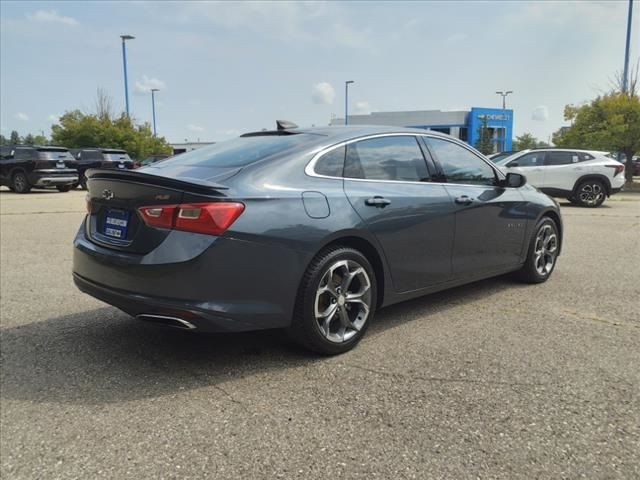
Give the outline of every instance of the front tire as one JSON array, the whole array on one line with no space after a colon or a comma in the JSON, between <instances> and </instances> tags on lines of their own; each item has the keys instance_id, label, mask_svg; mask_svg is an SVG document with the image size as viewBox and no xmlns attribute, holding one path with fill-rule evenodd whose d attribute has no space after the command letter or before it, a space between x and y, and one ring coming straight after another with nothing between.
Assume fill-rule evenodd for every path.
<instances>
[{"instance_id":1,"label":"front tire","mask_svg":"<svg viewBox=\"0 0 640 480\"><path fill-rule=\"evenodd\" d=\"M21 194L28 193L32 188L28 181L26 175L22 172L18 172L13 175L12 182L12 186L14 191Z\"/></svg>"},{"instance_id":2,"label":"front tire","mask_svg":"<svg viewBox=\"0 0 640 480\"><path fill-rule=\"evenodd\" d=\"M520 280L526 283L540 283L545 282L549 278L555 267L560 246L558 230L557 226L551 218L547 217L543 217L537 224L534 235L530 242L527 258L522 268L516 273Z\"/></svg>"},{"instance_id":3,"label":"front tire","mask_svg":"<svg viewBox=\"0 0 640 480\"><path fill-rule=\"evenodd\" d=\"M59 192L68 192L72 189L72 185L60 185L56 187Z\"/></svg>"},{"instance_id":4,"label":"front tire","mask_svg":"<svg viewBox=\"0 0 640 480\"><path fill-rule=\"evenodd\" d=\"M578 205L589 208L597 208L604 202L606 195L606 189L602 182L598 180L586 180L578 185L575 196Z\"/></svg>"},{"instance_id":5,"label":"front tire","mask_svg":"<svg viewBox=\"0 0 640 480\"><path fill-rule=\"evenodd\" d=\"M293 340L312 351L326 355L333 355L343 353L351 349L361 340L374 316L376 308L377 294L375 273L367 258L355 249L339 246L323 249L313 260L306 271L300 286L293 319L288 331Z\"/></svg>"}]
</instances>

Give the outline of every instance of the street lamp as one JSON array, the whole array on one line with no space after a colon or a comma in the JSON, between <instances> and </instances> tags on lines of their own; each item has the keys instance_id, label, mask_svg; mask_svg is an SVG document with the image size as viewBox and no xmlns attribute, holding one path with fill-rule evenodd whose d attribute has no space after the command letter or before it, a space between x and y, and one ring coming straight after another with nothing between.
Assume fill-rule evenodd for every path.
<instances>
[{"instance_id":1,"label":"street lamp","mask_svg":"<svg viewBox=\"0 0 640 480\"><path fill-rule=\"evenodd\" d=\"M502 111L503 123L504 127L503 130L502 151L504 152L506 149L506 132L507 128L506 119L506 98L508 95L513 93L513 91L496 91L495 94L502 96Z\"/></svg>"},{"instance_id":2,"label":"street lamp","mask_svg":"<svg viewBox=\"0 0 640 480\"><path fill-rule=\"evenodd\" d=\"M355 83L354 81L350 80L349 81L345 81L345 125L348 125L348 89L349 85Z\"/></svg>"},{"instance_id":3,"label":"street lamp","mask_svg":"<svg viewBox=\"0 0 640 480\"><path fill-rule=\"evenodd\" d=\"M626 41L625 50L625 57L623 71L623 79L622 92L627 94L628 84L628 78L629 60L630 46L631 32L632 22L633 0L629 0L628 12L627 27Z\"/></svg>"},{"instance_id":4,"label":"street lamp","mask_svg":"<svg viewBox=\"0 0 640 480\"><path fill-rule=\"evenodd\" d=\"M151 90L152 102L152 110L153 126L153 130L154 138L156 135L156 125L155 104L155 92L159 91L160 90L156 88L152 88Z\"/></svg>"},{"instance_id":5,"label":"street lamp","mask_svg":"<svg viewBox=\"0 0 640 480\"><path fill-rule=\"evenodd\" d=\"M126 49L126 43L125 45L126 40L133 40L135 37L131 35L119 35L122 40L122 52L123 62L124 76L125 96L125 100L126 112L128 118L129 116L129 108L128 85L127 72Z\"/></svg>"}]
</instances>

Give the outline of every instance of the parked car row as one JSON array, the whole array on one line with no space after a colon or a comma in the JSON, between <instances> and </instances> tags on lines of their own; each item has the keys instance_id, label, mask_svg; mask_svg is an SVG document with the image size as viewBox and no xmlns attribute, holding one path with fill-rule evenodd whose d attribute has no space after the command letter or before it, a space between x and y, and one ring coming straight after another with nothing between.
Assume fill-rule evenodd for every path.
<instances>
[{"instance_id":1,"label":"parked car row","mask_svg":"<svg viewBox=\"0 0 640 480\"><path fill-rule=\"evenodd\" d=\"M95 148L69 149L62 147L46 145L28 145L17 144L2 146L0 152L0 185L6 186L16 193L27 193L34 188L43 188L54 187L61 192L66 192L79 186L86 190L86 171L92 168L122 170L128 170L151 164L167 158L169 155L153 155L140 162L134 162L125 150L109 148Z\"/></svg>"}]
</instances>

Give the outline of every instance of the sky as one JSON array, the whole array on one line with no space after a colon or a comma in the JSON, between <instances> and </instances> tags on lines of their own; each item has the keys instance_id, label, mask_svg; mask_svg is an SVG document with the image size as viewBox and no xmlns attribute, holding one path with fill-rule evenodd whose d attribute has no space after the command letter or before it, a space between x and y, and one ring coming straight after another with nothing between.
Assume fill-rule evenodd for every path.
<instances>
[{"instance_id":1,"label":"sky","mask_svg":"<svg viewBox=\"0 0 640 480\"><path fill-rule=\"evenodd\" d=\"M152 122L150 87L156 89L157 132L171 142L224 140L248 131L275 127L275 119L286 119L303 126L328 124L332 116L344 117L344 80L356 81L349 89L350 113L427 109L456 110L501 106L496 90L513 90L506 107L514 109L514 134L528 132L545 141L563 124L563 106L585 102L610 88L612 78L623 66L628 1L554 1L296 2L62 2L0 1L0 129L6 137L12 131L50 134L50 127L65 110L93 110L98 87L107 91L117 111L124 111L124 88L120 34L135 35L127 44L130 112L137 122ZM635 63L640 57L640 3L635 2L630 59Z\"/></svg>"}]
</instances>

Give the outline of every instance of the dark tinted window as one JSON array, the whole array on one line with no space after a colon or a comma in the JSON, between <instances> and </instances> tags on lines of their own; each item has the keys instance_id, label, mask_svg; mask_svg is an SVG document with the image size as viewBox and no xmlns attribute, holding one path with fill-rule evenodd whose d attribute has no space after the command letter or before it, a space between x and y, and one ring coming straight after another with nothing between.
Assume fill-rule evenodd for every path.
<instances>
[{"instance_id":1,"label":"dark tinted window","mask_svg":"<svg viewBox=\"0 0 640 480\"><path fill-rule=\"evenodd\" d=\"M98 150L82 150L76 154L76 158L84 160L102 160L102 152Z\"/></svg>"},{"instance_id":2,"label":"dark tinted window","mask_svg":"<svg viewBox=\"0 0 640 480\"><path fill-rule=\"evenodd\" d=\"M452 183L491 185L495 185L495 173L492 167L482 160L482 159L465 148L450 141L429 137L427 141L435 156L441 166L447 182Z\"/></svg>"},{"instance_id":3,"label":"dark tinted window","mask_svg":"<svg viewBox=\"0 0 640 480\"><path fill-rule=\"evenodd\" d=\"M74 159L70 152L64 150L60 150L52 149L51 150L45 149L38 149L38 159L43 160L72 160Z\"/></svg>"},{"instance_id":4,"label":"dark tinted window","mask_svg":"<svg viewBox=\"0 0 640 480\"><path fill-rule=\"evenodd\" d=\"M347 145L347 150L345 163L344 176L350 178L357 178L379 180L417 181L429 181L429 176L424 158L415 137L411 136L389 136L355 142Z\"/></svg>"},{"instance_id":5,"label":"dark tinted window","mask_svg":"<svg viewBox=\"0 0 640 480\"><path fill-rule=\"evenodd\" d=\"M576 152L575 155L577 155L579 159L579 161L583 161L592 160L596 158L592 155L588 153L584 152Z\"/></svg>"},{"instance_id":6,"label":"dark tinted window","mask_svg":"<svg viewBox=\"0 0 640 480\"><path fill-rule=\"evenodd\" d=\"M23 160L32 159L34 156L34 150L29 148L17 148L16 147L14 156L16 160Z\"/></svg>"},{"instance_id":7,"label":"dark tinted window","mask_svg":"<svg viewBox=\"0 0 640 480\"><path fill-rule=\"evenodd\" d=\"M574 152L547 152L546 156L545 165L553 166L564 165L575 163L579 161L578 155Z\"/></svg>"},{"instance_id":8,"label":"dark tinted window","mask_svg":"<svg viewBox=\"0 0 640 480\"><path fill-rule=\"evenodd\" d=\"M529 167L542 166L544 162L545 152L532 152L515 159L514 159L507 163L507 167Z\"/></svg>"},{"instance_id":9,"label":"dark tinted window","mask_svg":"<svg viewBox=\"0 0 640 480\"><path fill-rule=\"evenodd\" d=\"M5 159L12 159L13 157L13 148L8 146L2 146L0 150L0 158Z\"/></svg>"},{"instance_id":10,"label":"dark tinted window","mask_svg":"<svg viewBox=\"0 0 640 480\"><path fill-rule=\"evenodd\" d=\"M345 147L343 146L330 151L321 157L317 162L315 166L315 173L321 175L337 177L342 177L345 157Z\"/></svg>"},{"instance_id":11,"label":"dark tinted window","mask_svg":"<svg viewBox=\"0 0 640 480\"><path fill-rule=\"evenodd\" d=\"M170 165L182 165L212 167L235 167L244 166L276 154L283 153L293 148L320 138L319 136L310 134L292 134L290 135L272 135L245 137L238 138L184 153L157 164L152 165L152 167Z\"/></svg>"},{"instance_id":12,"label":"dark tinted window","mask_svg":"<svg viewBox=\"0 0 640 480\"><path fill-rule=\"evenodd\" d=\"M129 161L131 160L129 156L126 152L109 152L105 151L104 153L103 151L103 159L106 161Z\"/></svg>"}]
</instances>

